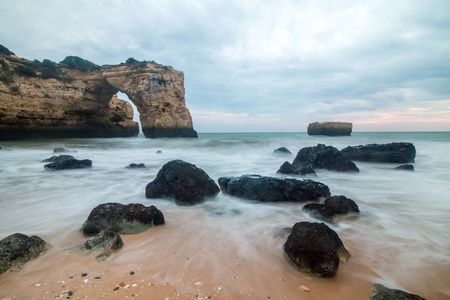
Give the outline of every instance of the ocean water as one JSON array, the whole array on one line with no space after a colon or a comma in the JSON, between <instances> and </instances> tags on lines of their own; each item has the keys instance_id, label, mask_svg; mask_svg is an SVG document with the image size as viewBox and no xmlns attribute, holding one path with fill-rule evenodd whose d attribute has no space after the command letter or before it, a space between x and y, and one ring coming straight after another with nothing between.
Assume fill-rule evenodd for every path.
<instances>
[{"instance_id":1,"label":"ocean water","mask_svg":"<svg viewBox=\"0 0 450 300\"><path fill-rule=\"evenodd\" d=\"M78 231L92 209L99 204L107 202L154 204L165 214L167 223L176 223L175 216L200 223L196 230L221 232L243 257L251 250L253 244L270 244L282 255L282 241L274 237L278 231L301 221L318 222L300 209L304 204L256 203L221 194L195 207L179 207L169 200L145 198L145 186L154 179L162 166L172 159L182 159L203 169L215 180L222 176L235 176L250 174L273 176L284 161L291 162L301 148L321 143L341 149L349 145L360 145L372 143L413 142L417 152L413 172L393 170L398 164L367 163L355 162L360 169L358 174L321 171L310 178L328 185L332 195L345 195L357 203L361 212L358 217L342 218L337 224L327 224L337 232L352 255L350 259L358 262L366 271L361 274L367 281L383 283L391 287L410 290L423 295L435 295L436 299L450 297L450 188L450 132L357 133L347 137L309 136L305 133L243 133L199 134L199 139L150 139L142 138L37 140L0 142L0 161L0 239L17 232L39 235L57 247L65 248L71 245L70 237ZM93 168L80 170L46 171L41 160L57 155L51 152L57 147L78 151L70 154L79 159L92 159ZM282 146L291 150L292 155L274 155L272 151ZM143 162L146 169L126 169L127 164Z\"/></svg>"}]
</instances>

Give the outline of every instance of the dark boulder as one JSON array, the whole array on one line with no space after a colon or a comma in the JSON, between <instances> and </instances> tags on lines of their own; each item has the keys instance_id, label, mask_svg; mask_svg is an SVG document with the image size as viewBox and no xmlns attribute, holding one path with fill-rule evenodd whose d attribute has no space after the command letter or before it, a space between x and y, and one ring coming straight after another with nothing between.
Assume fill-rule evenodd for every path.
<instances>
[{"instance_id":1,"label":"dark boulder","mask_svg":"<svg viewBox=\"0 0 450 300\"><path fill-rule=\"evenodd\" d=\"M390 289L380 284L375 284L374 286L373 293L370 298L372 300L425 300L425 298L420 297L420 296L403 291L395 289Z\"/></svg>"},{"instance_id":2,"label":"dark boulder","mask_svg":"<svg viewBox=\"0 0 450 300\"><path fill-rule=\"evenodd\" d=\"M330 197L329 187L322 183L307 179L308 180L301 180L289 178L269 177L265 177L258 175L244 175L239 177L222 177L217 180L223 193L242 198L253 200L268 202L302 202L314 200L317 200L323 197Z\"/></svg>"},{"instance_id":3,"label":"dark boulder","mask_svg":"<svg viewBox=\"0 0 450 300\"><path fill-rule=\"evenodd\" d=\"M341 195L342 196L335 196L327 198L323 203L314 203L306 204L302 209L309 212L313 217L324 220L330 222L334 222L337 217L342 216L349 214L355 213L359 213L359 209L356 203L352 200L346 197Z\"/></svg>"},{"instance_id":4,"label":"dark boulder","mask_svg":"<svg viewBox=\"0 0 450 300\"><path fill-rule=\"evenodd\" d=\"M282 164L277 172L277 173L286 174L294 174L299 175L316 174L315 170L310 166L305 166L297 167L287 161Z\"/></svg>"},{"instance_id":5,"label":"dark boulder","mask_svg":"<svg viewBox=\"0 0 450 300\"><path fill-rule=\"evenodd\" d=\"M399 170L414 171L414 166L410 164L403 164L405 165L401 165L394 168L394 169Z\"/></svg>"},{"instance_id":6,"label":"dark boulder","mask_svg":"<svg viewBox=\"0 0 450 300\"><path fill-rule=\"evenodd\" d=\"M51 245L47 243L38 236L32 236L30 237L20 233L16 233L7 237L0 241L0 275L1 275L7 272L16 271L20 270L26 262L35 259L41 255L42 253L51 248Z\"/></svg>"},{"instance_id":7,"label":"dark boulder","mask_svg":"<svg viewBox=\"0 0 450 300\"><path fill-rule=\"evenodd\" d=\"M82 226L81 230L86 235L96 235L105 230L109 230L121 234L133 234L142 232L153 226L165 224L163 213L154 206L147 207L141 204L131 204L125 205L117 203L106 203L99 205L93 209L87 219Z\"/></svg>"},{"instance_id":8,"label":"dark boulder","mask_svg":"<svg viewBox=\"0 0 450 300\"><path fill-rule=\"evenodd\" d=\"M352 131L352 123L348 122L315 122L309 124L307 130L308 135L316 135L337 136L350 136Z\"/></svg>"},{"instance_id":9,"label":"dark boulder","mask_svg":"<svg viewBox=\"0 0 450 300\"><path fill-rule=\"evenodd\" d=\"M80 250L84 252L88 255L94 252L100 252L100 254L96 256L96 261L104 261L115 251L123 247L123 242L119 234L111 230L102 230L96 237L92 239L87 241L82 245Z\"/></svg>"},{"instance_id":10,"label":"dark boulder","mask_svg":"<svg viewBox=\"0 0 450 300\"><path fill-rule=\"evenodd\" d=\"M76 158L70 155L60 155L58 156L53 156L47 159L42 160L41 162L60 162L65 160L74 159Z\"/></svg>"},{"instance_id":11,"label":"dark boulder","mask_svg":"<svg viewBox=\"0 0 450 300\"><path fill-rule=\"evenodd\" d=\"M137 163L132 163L125 168L127 168L131 169L140 168L146 168L145 164L144 163L140 163L136 164Z\"/></svg>"},{"instance_id":12,"label":"dark boulder","mask_svg":"<svg viewBox=\"0 0 450 300\"><path fill-rule=\"evenodd\" d=\"M319 277L333 277L337 273L340 262L346 262L349 256L349 254L336 232L323 223L318 223L300 222L295 224L284 246L284 250L291 261L295 264L299 271Z\"/></svg>"},{"instance_id":13,"label":"dark boulder","mask_svg":"<svg viewBox=\"0 0 450 300\"><path fill-rule=\"evenodd\" d=\"M273 152L273 154L282 155L288 155L292 154L288 149L284 147L282 147L275 149Z\"/></svg>"},{"instance_id":14,"label":"dark boulder","mask_svg":"<svg viewBox=\"0 0 450 300\"><path fill-rule=\"evenodd\" d=\"M82 160L72 159L67 159L59 161L44 165L44 168L48 170L56 170L75 169L90 168L92 165L92 161L87 159Z\"/></svg>"},{"instance_id":15,"label":"dark boulder","mask_svg":"<svg viewBox=\"0 0 450 300\"><path fill-rule=\"evenodd\" d=\"M53 152L53 153L57 153L70 152L75 153L78 151L74 150L69 150L62 147L58 147L54 149Z\"/></svg>"},{"instance_id":16,"label":"dark boulder","mask_svg":"<svg viewBox=\"0 0 450 300\"><path fill-rule=\"evenodd\" d=\"M174 160L165 164L158 173L156 178L146 186L146 198L168 198L175 199L176 203L180 205L194 205L202 202L208 197L216 196L220 191L218 185L209 176L206 172L192 164L179 160Z\"/></svg>"},{"instance_id":17,"label":"dark boulder","mask_svg":"<svg viewBox=\"0 0 450 300\"><path fill-rule=\"evenodd\" d=\"M416 153L416 149L412 143L400 142L399 143L377 144L373 144L354 146L349 146L341 150L342 154L352 160L359 161L373 162L394 163L407 163L414 162L415 157Z\"/></svg>"},{"instance_id":18,"label":"dark boulder","mask_svg":"<svg viewBox=\"0 0 450 300\"><path fill-rule=\"evenodd\" d=\"M278 171L279 173L288 174L305 174L305 170L322 169L346 172L359 172L359 170L355 164L341 153L338 149L332 146L326 146L322 144L316 145L318 146L302 148L298 153L291 166L286 166L286 162Z\"/></svg>"}]
</instances>

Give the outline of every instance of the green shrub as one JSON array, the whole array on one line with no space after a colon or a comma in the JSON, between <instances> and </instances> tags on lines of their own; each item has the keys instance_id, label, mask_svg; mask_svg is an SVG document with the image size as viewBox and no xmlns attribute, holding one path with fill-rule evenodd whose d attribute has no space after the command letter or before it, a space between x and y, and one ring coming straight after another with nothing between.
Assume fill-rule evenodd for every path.
<instances>
[{"instance_id":1,"label":"green shrub","mask_svg":"<svg viewBox=\"0 0 450 300\"><path fill-rule=\"evenodd\" d=\"M136 62L137 62L137 60L131 57L127 59L126 62L128 64L132 64Z\"/></svg>"},{"instance_id":2,"label":"green shrub","mask_svg":"<svg viewBox=\"0 0 450 300\"><path fill-rule=\"evenodd\" d=\"M36 72L34 68L26 65L17 65L15 69L16 74L20 75L18 76L31 77L37 77Z\"/></svg>"},{"instance_id":3,"label":"green shrub","mask_svg":"<svg viewBox=\"0 0 450 300\"><path fill-rule=\"evenodd\" d=\"M0 45L0 55L16 55L12 52L7 48L2 45Z\"/></svg>"},{"instance_id":4,"label":"green shrub","mask_svg":"<svg viewBox=\"0 0 450 300\"><path fill-rule=\"evenodd\" d=\"M8 71L6 72L0 72L0 81L1 81L8 85L14 82L13 73L14 72Z\"/></svg>"},{"instance_id":5,"label":"green shrub","mask_svg":"<svg viewBox=\"0 0 450 300\"><path fill-rule=\"evenodd\" d=\"M5 71L9 71L10 67L9 69L9 64L5 61L2 59L0 59L0 65L1 65L3 70Z\"/></svg>"},{"instance_id":6,"label":"green shrub","mask_svg":"<svg viewBox=\"0 0 450 300\"><path fill-rule=\"evenodd\" d=\"M57 79L61 79L62 73L61 71L56 64L56 63L50 60L46 59L45 58L41 64L42 69L41 71L41 75L40 77L44 79L52 78Z\"/></svg>"},{"instance_id":7,"label":"green shrub","mask_svg":"<svg viewBox=\"0 0 450 300\"><path fill-rule=\"evenodd\" d=\"M101 67L88 60L83 59L77 56L67 56L64 60L59 63L70 69L74 69L78 70L82 72L88 72L92 71L99 70Z\"/></svg>"}]
</instances>

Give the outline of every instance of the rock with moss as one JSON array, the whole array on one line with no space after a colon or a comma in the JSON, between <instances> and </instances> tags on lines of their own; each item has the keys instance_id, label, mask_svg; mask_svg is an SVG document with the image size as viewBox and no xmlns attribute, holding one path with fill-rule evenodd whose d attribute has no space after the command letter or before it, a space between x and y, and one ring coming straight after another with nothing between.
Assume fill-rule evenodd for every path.
<instances>
[{"instance_id":1,"label":"rock with moss","mask_svg":"<svg viewBox=\"0 0 450 300\"><path fill-rule=\"evenodd\" d=\"M426 300L426 299L417 295L413 294L400 290L394 289L390 289L380 284L375 284L373 289L373 293L370 298L372 300Z\"/></svg>"},{"instance_id":2,"label":"rock with moss","mask_svg":"<svg viewBox=\"0 0 450 300\"><path fill-rule=\"evenodd\" d=\"M99 234L101 231L108 230L121 234L134 234L142 232L153 226L163 225L165 222L163 213L154 206L147 207L141 204L131 204L125 205L118 203L105 203L99 205L93 209L87 219L82 226L81 230L87 236Z\"/></svg>"},{"instance_id":3,"label":"rock with moss","mask_svg":"<svg viewBox=\"0 0 450 300\"><path fill-rule=\"evenodd\" d=\"M109 258L112 253L122 248L124 244L123 241L118 233L108 229L102 231L95 237L87 241L82 245L75 248L73 251L79 251L84 252L87 256L94 252L100 253L96 257L96 261L104 261Z\"/></svg>"},{"instance_id":4,"label":"rock with moss","mask_svg":"<svg viewBox=\"0 0 450 300\"><path fill-rule=\"evenodd\" d=\"M46 242L38 236L29 236L19 233L15 233L5 238L0 241L0 275L10 272L19 271L23 267L26 262L37 258L46 251L51 248L51 245Z\"/></svg>"}]
</instances>

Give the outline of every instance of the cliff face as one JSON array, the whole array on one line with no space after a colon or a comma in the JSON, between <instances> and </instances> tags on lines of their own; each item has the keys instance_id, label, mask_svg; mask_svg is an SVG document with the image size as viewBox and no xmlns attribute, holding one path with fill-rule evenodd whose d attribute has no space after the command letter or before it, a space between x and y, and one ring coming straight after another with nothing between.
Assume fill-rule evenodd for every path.
<instances>
[{"instance_id":1,"label":"cliff face","mask_svg":"<svg viewBox=\"0 0 450 300\"><path fill-rule=\"evenodd\" d=\"M111 66L97 66L93 64L87 68L82 68L68 64L66 60L58 64L47 61L42 62L25 60L10 54L0 53L0 140L28 138L98 137L126 137L138 135L138 124L132 121L133 111L130 104L113 96L119 91L125 93L136 106L139 112L144 135L148 137L197 137L189 111L185 106L184 89L184 76L182 72L151 62L135 62Z\"/></svg>"}]
</instances>

